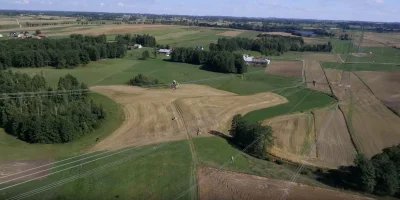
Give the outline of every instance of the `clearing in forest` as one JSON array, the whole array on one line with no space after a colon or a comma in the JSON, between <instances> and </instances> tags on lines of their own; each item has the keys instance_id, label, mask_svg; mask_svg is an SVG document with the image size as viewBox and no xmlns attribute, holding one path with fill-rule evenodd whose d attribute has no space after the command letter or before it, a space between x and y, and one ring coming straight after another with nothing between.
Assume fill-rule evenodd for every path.
<instances>
[{"instance_id":1,"label":"clearing in forest","mask_svg":"<svg viewBox=\"0 0 400 200\"><path fill-rule=\"evenodd\" d=\"M299 61L272 61L266 68L265 74L269 74L282 76L289 77L293 77L300 78L302 77L303 63Z\"/></svg>"},{"instance_id":2,"label":"clearing in forest","mask_svg":"<svg viewBox=\"0 0 400 200\"><path fill-rule=\"evenodd\" d=\"M108 137L104 139L91 149L93 151L118 149L131 146L136 146L159 143L167 141L181 140L187 138L185 126L191 134L196 135L199 127L202 129L202 134L206 134L209 130L207 129L219 130L219 128L225 128L234 115L240 113L244 114L250 111L257 109L265 108L288 102L285 98L272 93L264 93L248 96L239 96L235 94L200 85L185 84L180 86L177 90L173 91L170 89L150 89L128 86L101 86L91 87L92 90L103 94L113 99L122 106L126 116L124 124ZM182 115L184 119L180 119L177 108Z\"/></svg>"},{"instance_id":3,"label":"clearing in forest","mask_svg":"<svg viewBox=\"0 0 400 200\"><path fill-rule=\"evenodd\" d=\"M361 71L359 72L355 72L362 80L382 102L385 105L395 112L400 116L400 72L377 72Z\"/></svg>"},{"instance_id":4,"label":"clearing in forest","mask_svg":"<svg viewBox=\"0 0 400 200\"><path fill-rule=\"evenodd\" d=\"M198 176L201 181L199 184L199 199L217 199L281 199L287 193L286 199L307 200L311 199L316 200L351 200L355 199L362 200L366 200L370 198L345 193L336 191L309 186L287 181L273 179L250 175L219 170L211 168L201 168L198 172ZM290 192L285 190L290 189Z\"/></svg>"}]
</instances>

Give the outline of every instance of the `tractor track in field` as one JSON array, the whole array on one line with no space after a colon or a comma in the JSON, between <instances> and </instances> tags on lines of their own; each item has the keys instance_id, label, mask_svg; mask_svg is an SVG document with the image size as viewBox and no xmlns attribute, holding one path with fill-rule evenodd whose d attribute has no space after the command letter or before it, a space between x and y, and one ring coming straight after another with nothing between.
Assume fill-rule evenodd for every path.
<instances>
[{"instance_id":1,"label":"tractor track in field","mask_svg":"<svg viewBox=\"0 0 400 200\"><path fill-rule=\"evenodd\" d=\"M176 102L176 99L173 103L174 106L177 111L179 118L182 119L183 124L185 129L185 133L186 133L190 148L192 156L192 165L190 173L191 173L190 180L190 185L194 185L194 184L198 185L198 180L196 168L197 167L198 159L197 152L196 152L192 137L188 129L184 118L179 107ZM197 186L195 191L191 191L191 195L190 199L195 200L199 199L198 198L199 191Z\"/></svg>"}]
</instances>

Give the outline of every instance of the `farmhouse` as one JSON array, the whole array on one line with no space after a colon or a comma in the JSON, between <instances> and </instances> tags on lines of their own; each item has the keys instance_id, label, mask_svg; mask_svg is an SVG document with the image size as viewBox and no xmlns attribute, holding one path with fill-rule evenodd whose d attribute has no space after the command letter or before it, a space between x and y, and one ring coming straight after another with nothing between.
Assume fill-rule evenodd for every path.
<instances>
[{"instance_id":1,"label":"farmhouse","mask_svg":"<svg viewBox=\"0 0 400 200\"><path fill-rule=\"evenodd\" d=\"M202 46L196 46L196 50L204 50L204 47Z\"/></svg>"},{"instance_id":2,"label":"farmhouse","mask_svg":"<svg viewBox=\"0 0 400 200\"><path fill-rule=\"evenodd\" d=\"M171 50L169 49L159 49L157 52L161 54L165 54L169 55L171 52Z\"/></svg>"},{"instance_id":3,"label":"farmhouse","mask_svg":"<svg viewBox=\"0 0 400 200\"><path fill-rule=\"evenodd\" d=\"M256 65L266 65L270 64L271 61L268 59L259 59L255 58L252 56L250 56L245 54L244 53L243 58L246 64L251 65L249 64Z\"/></svg>"},{"instance_id":4,"label":"farmhouse","mask_svg":"<svg viewBox=\"0 0 400 200\"><path fill-rule=\"evenodd\" d=\"M136 44L132 47L135 49L141 49L143 46L139 44Z\"/></svg>"}]
</instances>

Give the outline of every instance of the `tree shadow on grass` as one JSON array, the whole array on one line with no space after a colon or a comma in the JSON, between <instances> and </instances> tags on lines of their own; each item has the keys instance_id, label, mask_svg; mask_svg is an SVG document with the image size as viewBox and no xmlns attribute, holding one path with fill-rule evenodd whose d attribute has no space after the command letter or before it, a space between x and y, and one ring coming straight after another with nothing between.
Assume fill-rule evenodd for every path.
<instances>
[{"instance_id":1,"label":"tree shadow on grass","mask_svg":"<svg viewBox=\"0 0 400 200\"><path fill-rule=\"evenodd\" d=\"M356 169L354 166L341 166L337 169L333 169L325 170L317 169L314 173L316 176L316 180L324 184L335 188L339 188L344 190L348 190L359 191L359 187L357 187L356 181L354 176Z\"/></svg>"}]
</instances>

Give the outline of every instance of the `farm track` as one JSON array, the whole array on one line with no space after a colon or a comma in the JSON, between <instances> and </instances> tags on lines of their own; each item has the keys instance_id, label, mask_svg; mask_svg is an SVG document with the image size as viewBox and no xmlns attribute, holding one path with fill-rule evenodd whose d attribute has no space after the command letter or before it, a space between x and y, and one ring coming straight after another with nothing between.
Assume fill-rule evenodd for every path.
<instances>
[{"instance_id":1,"label":"farm track","mask_svg":"<svg viewBox=\"0 0 400 200\"><path fill-rule=\"evenodd\" d=\"M184 119L181 111L179 107L176 102L175 100L173 103L173 104L176 109L178 113L179 118L182 119L182 120L189 143L192 157L192 164L190 172L191 173L190 180L190 185L198 185L198 179L196 170L198 162L198 158L197 154L193 141L192 137L188 130L185 119ZM192 190L191 193L191 200L194 200L198 199L198 186L197 188L196 186L197 190Z\"/></svg>"}]
</instances>

